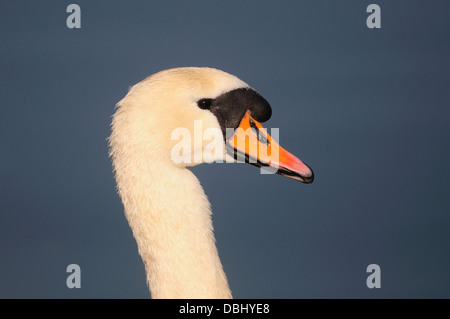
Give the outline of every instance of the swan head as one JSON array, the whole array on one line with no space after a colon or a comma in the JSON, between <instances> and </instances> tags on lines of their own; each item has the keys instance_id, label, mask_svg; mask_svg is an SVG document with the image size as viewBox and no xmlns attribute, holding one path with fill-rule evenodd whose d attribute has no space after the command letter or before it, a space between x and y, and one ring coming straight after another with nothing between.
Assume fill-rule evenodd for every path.
<instances>
[{"instance_id":1,"label":"swan head","mask_svg":"<svg viewBox=\"0 0 450 319\"><path fill-rule=\"evenodd\" d=\"M150 162L157 162L180 168L191 166L206 162L223 161L229 162L244 161L305 183L312 183L314 176L312 170L297 158L279 146L264 129L260 123L268 120L271 116L271 106L264 98L246 83L231 74L212 68L187 67L165 70L152 75L130 88L129 92L117 105L118 109L114 115L110 140L112 158L117 152L124 157L139 153Z\"/></svg>"}]
</instances>

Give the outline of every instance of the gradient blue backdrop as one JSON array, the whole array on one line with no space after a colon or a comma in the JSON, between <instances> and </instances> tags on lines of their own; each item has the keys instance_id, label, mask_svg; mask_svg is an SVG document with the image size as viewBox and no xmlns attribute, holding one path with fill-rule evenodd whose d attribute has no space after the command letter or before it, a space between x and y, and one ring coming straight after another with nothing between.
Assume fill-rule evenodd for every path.
<instances>
[{"instance_id":1,"label":"gradient blue backdrop","mask_svg":"<svg viewBox=\"0 0 450 319\"><path fill-rule=\"evenodd\" d=\"M280 127L280 144L310 165L317 175L313 185L305 185L277 175L261 175L254 166L223 164L201 165L193 169L203 185L212 204L217 246L235 298L450 298L449 204L450 84L449 1L322 1L74 1L81 6L81 29L66 28L66 8L72 1L0 1L0 298L149 298L144 269L115 188L106 141L115 104L126 94L129 87L149 75L163 69L182 66L211 66L232 73L256 88L272 105L273 115L265 127ZM81 266L81 289L66 288L66 266L75 263ZM381 266L381 289L366 288L366 266L375 263ZM380 4L382 29L368 29L366 7L371 3Z\"/></svg>"}]
</instances>

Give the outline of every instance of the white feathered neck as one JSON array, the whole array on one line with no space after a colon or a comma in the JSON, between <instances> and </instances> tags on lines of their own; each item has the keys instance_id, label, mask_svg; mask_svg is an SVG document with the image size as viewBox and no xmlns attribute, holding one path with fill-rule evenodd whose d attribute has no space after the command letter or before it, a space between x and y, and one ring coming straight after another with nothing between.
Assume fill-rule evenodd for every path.
<instances>
[{"instance_id":1,"label":"white feathered neck","mask_svg":"<svg viewBox=\"0 0 450 319\"><path fill-rule=\"evenodd\" d=\"M119 193L123 202L127 219L137 242L139 253L144 261L149 287L153 298L231 298L231 293L218 254L212 227L210 204L198 180L186 166L174 165L170 158L170 150L174 143L170 139L170 133L174 128L182 126L191 130L195 119L201 119L204 128L213 127L220 129L217 119L208 111L200 110L195 103L198 98L213 97L229 90L247 85L235 77L219 70L203 68L182 68L161 72L146 79L132 88L124 99L118 103L118 108L113 118L110 145L112 159Z\"/></svg>"}]
</instances>

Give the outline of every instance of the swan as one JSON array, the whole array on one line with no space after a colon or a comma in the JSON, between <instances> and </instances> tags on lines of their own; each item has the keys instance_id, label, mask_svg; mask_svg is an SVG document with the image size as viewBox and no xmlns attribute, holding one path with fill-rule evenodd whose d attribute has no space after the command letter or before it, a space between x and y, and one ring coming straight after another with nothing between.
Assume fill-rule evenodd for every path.
<instances>
[{"instance_id":1,"label":"swan","mask_svg":"<svg viewBox=\"0 0 450 319\"><path fill-rule=\"evenodd\" d=\"M131 87L126 95L116 106L111 125L109 147L118 193L123 203L125 214L145 266L147 282L152 298L233 298L216 247L212 224L210 204L198 180L188 167L201 163L245 161L256 166L272 169L277 173L304 183L312 183L314 176L312 170L296 157L280 147L260 124L270 118L272 110L270 104L250 86L235 76L217 69L204 67L181 67L158 72ZM195 138L199 125L204 135Z\"/></svg>"}]
</instances>

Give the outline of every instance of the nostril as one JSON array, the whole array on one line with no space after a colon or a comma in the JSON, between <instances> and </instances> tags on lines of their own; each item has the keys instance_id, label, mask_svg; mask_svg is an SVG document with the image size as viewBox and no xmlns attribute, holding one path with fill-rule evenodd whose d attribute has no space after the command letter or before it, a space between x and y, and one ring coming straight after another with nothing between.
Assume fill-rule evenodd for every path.
<instances>
[{"instance_id":1,"label":"nostril","mask_svg":"<svg viewBox=\"0 0 450 319\"><path fill-rule=\"evenodd\" d=\"M261 132L252 119L250 119L250 126L252 130L257 137L258 141L263 144L265 144L268 146L270 146L270 143L264 134Z\"/></svg>"}]
</instances>

